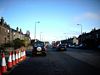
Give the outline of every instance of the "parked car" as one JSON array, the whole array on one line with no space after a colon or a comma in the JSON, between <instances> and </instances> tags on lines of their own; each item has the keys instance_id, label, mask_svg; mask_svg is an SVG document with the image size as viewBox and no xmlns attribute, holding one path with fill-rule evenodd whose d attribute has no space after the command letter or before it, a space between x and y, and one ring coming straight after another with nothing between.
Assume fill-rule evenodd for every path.
<instances>
[{"instance_id":1,"label":"parked car","mask_svg":"<svg viewBox=\"0 0 100 75\"><path fill-rule=\"evenodd\" d=\"M67 50L67 46L64 44L59 44L59 46L57 48L58 51L63 51Z\"/></svg>"},{"instance_id":2,"label":"parked car","mask_svg":"<svg viewBox=\"0 0 100 75\"><path fill-rule=\"evenodd\" d=\"M32 54L33 56L37 55L41 55L46 56L46 51L44 45L45 47L44 42L38 41L33 44Z\"/></svg>"}]
</instances>

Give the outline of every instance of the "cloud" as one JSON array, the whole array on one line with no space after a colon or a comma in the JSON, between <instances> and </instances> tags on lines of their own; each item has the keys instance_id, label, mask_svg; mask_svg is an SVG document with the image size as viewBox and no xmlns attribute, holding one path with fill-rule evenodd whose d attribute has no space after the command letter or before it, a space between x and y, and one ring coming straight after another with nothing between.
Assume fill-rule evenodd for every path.
<instances>
[{"instance_id":1,"label":"cloud","mask_svg":"<svg viewBox=\"0 0 100 75\"><path fill-rule=\"evenodd\" d=\"M91 20L89 21L94 20L100 20L100 13L87 12L85 13L84 13L78 16L75 16L74 19L75 22L79 22L83 20Z\"/></svg>"}]
</instances>

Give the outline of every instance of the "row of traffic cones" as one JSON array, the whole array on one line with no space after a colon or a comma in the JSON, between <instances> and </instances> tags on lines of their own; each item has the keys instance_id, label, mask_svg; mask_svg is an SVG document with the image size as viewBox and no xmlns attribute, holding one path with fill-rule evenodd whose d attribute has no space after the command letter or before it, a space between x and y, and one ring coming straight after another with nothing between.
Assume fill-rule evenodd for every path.
<instances>
[{"instance_id":1,"label":"row of traffic cones","mask_svg":"<svg viewBox=\"0 0 100 75\"><path fill-rule=\"evenodd\" d=\"M6 54L2 53L2 60L0 70L0 75L2 75L2 74L7 72L7 70L9 70L14 66L20 62L26 59L26 53L24 49L20 50L18 50L9 52L9 56L7 66L6 63L5 55Z\"/></svg>"}]
</instances>

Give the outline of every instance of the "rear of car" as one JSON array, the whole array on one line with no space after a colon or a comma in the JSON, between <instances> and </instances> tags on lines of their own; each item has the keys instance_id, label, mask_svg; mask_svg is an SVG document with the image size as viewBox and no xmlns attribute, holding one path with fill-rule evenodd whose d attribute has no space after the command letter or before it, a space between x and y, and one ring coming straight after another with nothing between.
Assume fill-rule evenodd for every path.
<instances>
[{"instance_id":1,"label":"rear of car","mask_svg":"<svg viewBox=\"0 0 100 75\"><path fill-rule=\"evenodd\" d=\"M67 50L67 46L64 44L60 44L57 49L59 51L66 51Z\"/></svg>"},{"instance_id":2,"label":"rear of car","mask_svg":"<svg viewBox=\"0 0 100 75\"><path fill-rule=\"evenodd\" d=\"M34 56L39 55L46 56L46 50L45 52L44 42L35 42L33 45L32 55Z\"/></svg>"}]
</instances>

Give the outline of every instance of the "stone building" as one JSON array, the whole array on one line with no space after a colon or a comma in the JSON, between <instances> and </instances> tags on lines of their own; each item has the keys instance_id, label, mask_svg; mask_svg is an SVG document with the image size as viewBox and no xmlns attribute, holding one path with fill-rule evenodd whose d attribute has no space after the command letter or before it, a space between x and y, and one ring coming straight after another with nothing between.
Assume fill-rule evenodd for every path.
<instances>
[{"instance_id":1,"label":"stone building","mask_svg":"<svg viewBox=\"0 0 100 75\"><path fill-rule=\"evenodd\" d=\"M7 25L6 21L5 23L3 17L1 17L0 22L0 45L6 43L10 42L10 27L11 26Z\"/></svg>"},{"instance_id":2,"label":"stone building","mask_svg":"<svg viewBox=\"0 0 100 75\"><path fill-rule=\"evenodd\" d=\"M93 30L88 33L84 33L78 37L79 39L79 43L85 44L87 47L96 47L100 45L100 29L97 29L96 31L95 27Z\"/></svg>"},{"instance_id":3,"label":"stone building","mask_svg":"<svg viewBox=\"0 0 100 75\"><path fill-rule=\"evenodd\" d=\"M0 45L8 43L10 43L14 40L18 38L21 40L27 40L25 41L28 45L30 42L30 32L28 31L25 33L27 34L23 34L22 30L17 27L16 29L10 28L9 24L8 26L6 22L5 23L3 17L1 17L0 22Z\"/></svg>"}]
</instances>

